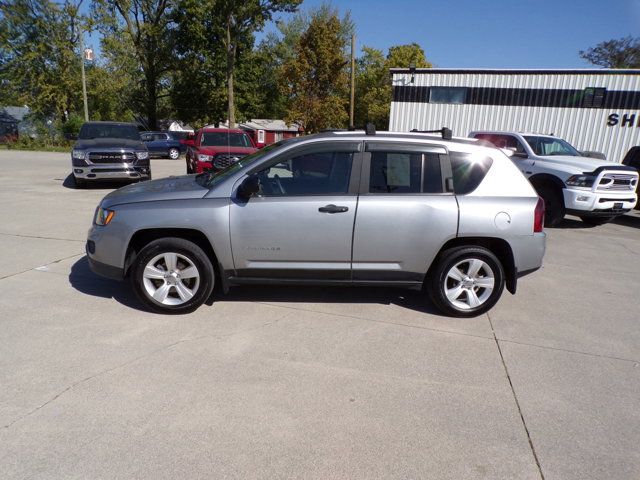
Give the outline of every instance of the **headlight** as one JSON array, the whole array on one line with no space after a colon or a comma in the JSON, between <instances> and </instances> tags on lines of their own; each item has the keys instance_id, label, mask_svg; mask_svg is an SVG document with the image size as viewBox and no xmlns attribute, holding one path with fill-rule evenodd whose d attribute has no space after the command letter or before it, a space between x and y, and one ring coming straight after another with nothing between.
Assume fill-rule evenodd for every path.
<instances>
[{"instance_id":1,"label":"headlight","mask_svg":"<svg viewBox=\"0 0 640 480\"><path fill-rule=\"evenodd\" d=\"M569 186L580 187L588 187L588 188L592 187L595 180L595 177L588 175L574 175L569 177L565 183Z\"/></svg>"},{"instance_id":2,"label":"headlight","mask_svg":"<svg viewBox=\"0 0 640 480\"><path fill-rule=\"evenodd\" d=\"M72 150L72 158L75 159L80 160L84 160L85 158L85 151L83 150L74 150L76 149Z\"/></svg>"},{"instance_id":3,"label":"headlight","mask_svg":"<svg viewBox=\"0 0 640 480\"><path fill-rule=\"evenodd\" d=\"M198 161L203 162L211 162L213 157L212 155L200 154L198 154Z\"/></svg>"},{"instance_id":4,"label":"headlight","mask_svg":"<svg viewBox=\"0 0 640 480\"><path fill-rule=\"evenodd\" d=\"M148 151L139 151L135 153L138 160L143 160L148 159L149 155Z\"/></svg>"},{"instance_id":5,"label":"headlight","mask_svg":"<svg viewBox=\"0 0 640 480\"><path fill-rule=\"evenodd\" d=\"M94 223L101 226L105 226L109 224L115 215L115 211L99 207L96 212Z\"/></svg>"}]
</instances>

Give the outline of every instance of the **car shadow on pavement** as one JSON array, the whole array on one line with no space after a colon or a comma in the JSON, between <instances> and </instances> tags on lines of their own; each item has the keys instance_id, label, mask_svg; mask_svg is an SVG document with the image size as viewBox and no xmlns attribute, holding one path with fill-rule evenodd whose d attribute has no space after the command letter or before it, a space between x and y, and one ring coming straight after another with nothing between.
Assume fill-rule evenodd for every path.
<instances>
[{"instance_id":1,"label":"car shadow on pavement","mask_svg":"<svg viewBox=\"0 0 640 480\"><path fill-rule=\"evenodd\" d=\"M317 304L328 303L345 304L349 303L358 304L368 304L395 305L422 313L443 316L440 312L433 306L426 292L388 287L337 287L303 286L253 285L249 286L233 286L226 295L214 292L213 301L249 302L305 303Z\"/></svg>"},{"instance_id":2,"label":"car shadow on pavement","mask_svg":"<svg viewBox=\"0 0 640 480\"><path fill-rule=\"evenodd\" d=\"M69 276L69 281L72 287L83 294L105 298L112 298L124 305L133 309L145 311L144 306L138 301L133 292L126 283L101 277L97 275L90 270L89 264L86 255L73 264Z\"/></svg>"},{"instance_id":3,"label":"car shadow on pavement","mask_svg":"<svg viewBox=\"0 0 640 480\"><path fill-rule=\"evenodd\" d=\"M630 215L624 215L615 218L611 223L623 226L640 229L640 216Z\"/></svg>"},{"instance_id":4,"label":"car shadow on pavement","mask_svg":"<svg viewBox=\"0 0 640 480\"><path fill-rule=\"evenodd\" d=\"M116 189L128 184L130 182L122 181L108 181L103 180L99 181L91 181L78 190L98 190L109 189L111 190ZM71 172L63 181L62 186L69 189L77 190L73 174Z\"/></svg>"},{"instance_id":5,"label":"car shadow on pavement","mask_svg":"<svg viewBox=\"0 0 640 480\"><path fill-rule=\"evenodd\" d=\"M223 295L217 288L205 304L211 306L217 301L244 302L318 303L341 303L395 305L419 312L441 316L429 300L425 292L394 288L376 287L332 287L298 286L253 285L232 287L228 293ZM141 311L149 311L137 298L127 283L101 277L91 272L86 255L72 265L69 280L72 287L83 294L105 298L112 298L127 307Z\"/></svg>"}]
</instances>

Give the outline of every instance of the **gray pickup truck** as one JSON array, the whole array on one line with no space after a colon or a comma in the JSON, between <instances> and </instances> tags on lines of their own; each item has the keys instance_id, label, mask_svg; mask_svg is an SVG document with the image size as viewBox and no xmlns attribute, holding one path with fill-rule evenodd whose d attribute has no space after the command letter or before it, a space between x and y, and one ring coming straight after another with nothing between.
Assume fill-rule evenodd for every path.
<instances>
[{"instance_id":1,"label":"gray pickup truck","mask_svg":"<svg viewBox=\"0 0 640 480\"><path fill-rule=\"evenodd\" d=\"M498 300L504 288L515 294L518 277L540 268L545 249L544 204L528 181L503 152L468 139L444 139L435 135L391 133L330 132L282 141L241 159L220 172L173 177L127 186L108 194L98 206L85 248L91 268L98 274L117 279L129 278L138 297L152 310L167 313L190 313L208 299L217 283L224 292L232 285L265 283L291 285L310 284L347 286L370 285L425 289L434 304L447 315L469 317L488 311Z\"/></svg>"},{"instance_id":2,"label":"gray pickup truck","mask_svg":"<svg viewBox=\"0 0 640 480\"><path fill-rule=\"evenodd\" d=\"M78 138L73 147L71 156L73 177L77 188L82 188L89 182L94 182L102 180L137 181L151 179L151 171L147 146L142 141L136 124L117 122L96 122L84 123L80 130Z\"/></svg>"}]
</instances>

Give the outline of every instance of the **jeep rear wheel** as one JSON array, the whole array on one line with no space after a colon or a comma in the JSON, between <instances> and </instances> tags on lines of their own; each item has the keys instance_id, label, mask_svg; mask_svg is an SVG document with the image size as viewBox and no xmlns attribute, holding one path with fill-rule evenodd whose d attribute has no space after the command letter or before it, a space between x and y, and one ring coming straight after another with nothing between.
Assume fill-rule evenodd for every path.
<instances>
[{"instance_id":1,"label":"jeep rear wheel","mask_svg":"<svg viewBox=\"0 0 640 480\"><path fill-rule=\"evenodd\" d=\"M152 242L145 246L136 258L132 267L130 278L135 292L140 300L152 310L161 313L178 314L192 312L205 302L213 290L215 278L213 265L204 251L195 243L179 238L163 238Z\"/></svg>"},{"instance_id":2,"label":"jeep rear wheel","mask_svg":"<svg viewBox=\"0 0 640 480\"><path fill-rule=\"evenodd\" d=\"M536 186L536 191L543 199L545 203L545 227L555 227L562 221L565 215L565 208L562 193L557 187L543 184L543 185Z\"/></svg>"},{"instance_id":3,"label":"jeep rear wheel","mask_svg":"<svg viewBox=\"0 0 640 480\"><path fill-rule=\"evenodd\" d=\"M427 283L428 294L439 310L448 315L458 317L472 317L485 313L495 305L501 296L505 284L503 267L497 257L488 249L481 247L458 247L443 252L440 256Z\"/></svg>"}]
</instances>

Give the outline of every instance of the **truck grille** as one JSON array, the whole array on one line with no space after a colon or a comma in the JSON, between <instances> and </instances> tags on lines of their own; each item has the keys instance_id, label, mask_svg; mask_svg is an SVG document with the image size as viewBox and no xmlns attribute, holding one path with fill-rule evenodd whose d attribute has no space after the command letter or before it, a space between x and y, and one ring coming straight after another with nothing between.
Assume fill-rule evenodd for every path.
<instances>
[{"instance_id":1,"label":"truck grille","mask_svg":"<svg viewBox=\"0 0 640 480\"><path fill-rule=\"evenodd\" d=\"M597 187L597 191L630 191L635 190L638 179L637 175L629 174L620 174L606 173L601 179Z\"/></svg>"},{"instance_id":2,"label":"truck grille","mask_svg":"<svg viewBox=\"0 0 640 480\"><path fill-rule=\"evenodd\" d=\"M98 164L128 163L134 162L136 158L134 152L89 152L88 159L91 163Z\"/></svg>"},{"instance_id":3,"label":"truck grille","mask_svg":"<svg viewBox=\"0 0 640 480\"><path fill-rule=\"evenodd\" d=\"M220 154L216 155L214 162L214 167L219 170L226 168L232 164L235 163L245 156L247 154L235 154L232 153L228 154Z\"/></svg>"}]
</instances>

